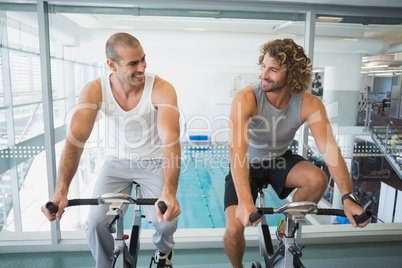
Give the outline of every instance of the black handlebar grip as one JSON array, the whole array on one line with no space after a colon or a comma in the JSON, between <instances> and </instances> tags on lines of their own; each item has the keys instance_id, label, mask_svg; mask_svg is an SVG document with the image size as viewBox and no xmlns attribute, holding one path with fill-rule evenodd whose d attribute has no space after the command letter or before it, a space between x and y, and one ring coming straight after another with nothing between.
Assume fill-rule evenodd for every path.
<instances>
[{"instance_id":1,"label":"black handlebar grip","mask_svg":"<svg viewBox=\"0 0 402 268\"><path fill-rule=\"evenodd\" d=\"M166 212L167 208L167 206L165 202L163 201L159 201L157 205L160 210L162 213L163 214Z\"/></svg>"},{"instance_id":2,"label":"black handlebar grip","mask_svg":"<svg viewBox=\"0 0 402 268\"><path fill-rule=\"evenodd\" d=\"M249 218L250 222L254 223L255 222L261 218L264 214L264 212L263 211L259 209L259 210L256 211L251 214Z\"/></svg>"},{"instance_id":3,"label":"black handlebar grip","mask_svg":"<svg viewBox=\"0 0 402 268\"><path fill-rule=\"evenodd\" d=\"M72 199L68 200L68 207L74 206L89 205L98 205L100 204L98 198L82 198L80 199Z\"/></svg>"},{"instance_id":4,"label":"black handlebar grip","mask_svg":"<svg viewBox=\"0 0 402 268\"><path fill-rule=\"evenodd\" d=\"M370 219L373 216L373 212L369 210L364 211L362 214L358 215L355 215L354 218L357 224L361 223L365 222L365 221Z\"/></svg>"},{"instance_id":5,"label":"black handlebar grip","mask_svg":"<svg viewBox=\"0 0 402 268\"><path fill-rule=\"evenodd\" d=\"M323 208L317 208L316 210L316 214L319 215L330 215L337 216L346 217L344 210L339 209Z\"/></svg>"},{"instance_id":6,"label":"black handlebar grip","mask_svg":"<svg viewBox=\"0 0 402 268\"><path fill-rule=\"evenodd\" d=\"M50 202L47 202L45 206L46 206L46 207L49 211L50 212L54 215L58 212L58 206L54 204L55 203L48 201Z\"/></svg>"},{"instance_id":7,"label":"black handlebar grip","mask_svg":"<svg viewBox=\"0 0 402 268\"><path fill-rule=\"evenodd\" d=\"M72 206L89 205L99 205L99 200L96 198L88 198L86 199L72 199L68 200L68 207ZM58 212L59 209L58 206L53 203L53 202L50 201L45 205L48 210L54 215Z\"/></svg>"},{"instance_id":8,"label":"black handlebar grip","mask_svg":"<svg viewBox=\"0 0 402 268\"><path fill-rule=\"evenodd\" d=\"M346 217L346 216L343 210L339 209L323 209L319 208L316 210L316 214L319 215L330 215ZM372 211L368 210L367 210L362 213L362 214L353 216L357 224L362 223L374 216L374 214Z\"/></svg>"},{"instance_id":9,"label":"black handlebar grip","mask_svg":"<svg viewBox=\"0 0 402 268\"><path fill-rule=\"evenodd\" d=\"M158 199L154 198L140 198L136 199L136 204L139 205L155 205L155 204Z\"/></svg>"}]
</instances>

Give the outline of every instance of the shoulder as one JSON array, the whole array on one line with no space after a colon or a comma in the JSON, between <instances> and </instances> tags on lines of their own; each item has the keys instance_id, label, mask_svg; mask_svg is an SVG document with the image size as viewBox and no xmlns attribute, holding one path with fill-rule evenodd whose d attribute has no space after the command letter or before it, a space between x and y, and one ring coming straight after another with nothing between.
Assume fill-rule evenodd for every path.
<instances>
[{"instance_id":1,"label":"shoulder","mask_svg":"<svg viewBox=\"0 0 402 268\"><path fill-rule=\"evenodd\" d=\"M100 77L95 80L90 82L85 85L80 94L79 101L81 103L85 102L88 103L93 103L99 105L102 101L102 99L101 78Z\"/></svg>"},{"instance_id":2,"label":"shoulder","mask_svg":"<svg viewBox=\"0 0 402 268\"><path fill-rule=\"evenodd\" d=\"M156 75L155 76L155 77L152 94L152 103L156 104L156 107L158 103L165 103L176 104L177 100L177 97L175 89L172 84L167 81Z\"/></svg>"},{"instance_id":3,"label":"shoulder","mask_svg":"<svg viewBox=\"0 0 402 268\"><path fill-rule=\"evenodd\" d=\"M312 107L315 108L319 108L323 107L323 104L321 100L316 96L308 92L304 92L303 95L302 109L305 108L307 109Z\"/></svg>"},{"instance_id":4,"label":"shoulder","mask_svg":"<svg viewBox=\"0 0 402 268\"><path fill-rule=\"evenodd\" d=\"M160 77L156 75L155 74L154 83L154 89L157 90L173 90L174 92L174 87L167 81Z\"/></svg>"},{"instance_id":5,"label":"shoulder","mask_svg":"<svg viewBox=\"0 0 402 268\"><path fill-rule=\"evenodd\" d=\"M241 90L234 95L233 101L249 102L250 101L255 102L255 97L254 88L253 90L252 86L247 86L245 89Z\"/></svg>"},{"instance_id":6,"label":"shoulder","mask_svg":"<svg viewBox=\"0 0 402 268\"><path fill-rule=\"evenodd\" d=\"M312 93L304 92L303 94L303 98L301 112L302 122L304 122L313 116L318 115L326 116L325 108L322 102L318 97L311 94Z\"/></svg>"},{"instance_id":7,"label":"shoulder","mask_svg":"<svg viewBox=\"0 0 402 268\"><path fill-rule=\"evenodd\" d=\"M234 97L232 103L232 113L235 111L239 111L240 109L241 114L250 117L257 115L257 105L254 90L251 86L247 86L246 88L238 92Z\"/></svg>"},{"instance_id":8,"label":"shoulder","mask_svg":"<svg viewBox=\"0 0 402 268\"><path fill-rule=\"evenodd\" d=\"M98 78L88 83L87 84L86 86L96 89L101 89L101 77L98 77Z\"/></svg>"}]
</instances>

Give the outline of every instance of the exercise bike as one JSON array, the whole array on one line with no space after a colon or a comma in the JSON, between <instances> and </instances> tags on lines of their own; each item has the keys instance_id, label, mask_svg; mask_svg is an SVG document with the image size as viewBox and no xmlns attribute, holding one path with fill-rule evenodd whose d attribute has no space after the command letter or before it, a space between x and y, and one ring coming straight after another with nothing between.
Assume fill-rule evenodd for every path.
<instances>
[{"instance_id":1,"label":"exercise bike","mask_svg":"<svg viewBox=\"0 0 402 268\"><path fill-rule=\"evenodd\" d=\"M264 198L263 187L258 190L259 194L259 207L257 211L250 215L250 221L254 222L261 218L259 226L259 237L260 255L263 256L265 264L265 268L301 268L305 267L301 262L302 253L301 249L297 246L296 240L296 232L301 230L301 225L299 224L306 222L305 217L306 214L326 215L345 216L344 211L339 209L326 209L318 208L315 202L294 202L288 203L279 208L264 208ZM280 213L285 215L285 225L286 227L283 238L280 242L276 252L274 249L270 233L265 214L276 214ZM375 216L372 211L367 210L360 215L354 217L357 223L362 223L374 216ZM252 263L252 268L260 268L264 267L257 261Z\"/></svg>"},{"instance_id":2,"label":"exercise bike","mask_svg":"<svg viewBox=\"0 0 402 268\"><path fill-rule=\"evenodd\" d=\"M113 255L113 261L112 268L133 268L137 267L137 263L140 246L140 240L141 218L146 217L141 214L141 205L154 205L158 199L154 198L141 198L140 186L136 183L136 200L129 195L121 193L108 193L102 194L96 198L78 199L72 199L68 200L68 207L86 205L99 205L104 204L109 205L109 211L105 214L115 216L109 226L116 224L115 249ZM130 237L124 234L123 217L123 211L122 207L126 204L130 205L135 204L134 218ZM47 202L46 207L53 214L57 213L58 207L51 202ZM158 202L158 207L162 213L166 212L167 208L166 204L162 201ZM153 263L155 262L152 256L149 268L151 268ZM128 247L125 240L129 239L129 245Z\"/></svg>"}]
</instances>

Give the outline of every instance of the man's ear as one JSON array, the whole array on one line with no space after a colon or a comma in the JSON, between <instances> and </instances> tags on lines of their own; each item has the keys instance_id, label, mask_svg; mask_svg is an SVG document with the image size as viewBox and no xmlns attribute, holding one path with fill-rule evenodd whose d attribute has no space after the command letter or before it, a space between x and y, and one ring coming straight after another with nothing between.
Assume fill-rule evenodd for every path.
<instances>
[{"instance_id":1,"label":"man's ear","mask_svg":"<svg viewBox=\"0 0 402 268\"><path fill-rule=\"evenodd\" d=\"M109 68L113 71L116 71L116 65L115 61L114 61L111 59L107 59L107 64Z\"/></svg>"}]
</instances>

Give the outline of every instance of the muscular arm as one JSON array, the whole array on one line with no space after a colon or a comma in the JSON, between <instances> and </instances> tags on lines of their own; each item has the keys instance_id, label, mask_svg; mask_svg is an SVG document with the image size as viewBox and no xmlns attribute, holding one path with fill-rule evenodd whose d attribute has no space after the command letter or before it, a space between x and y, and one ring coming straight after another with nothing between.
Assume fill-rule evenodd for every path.
<instances>
[{"instance_id":1,"label":"muscular arm","mask_svg":"<svg viewBox=\"0 0 402 268\"><path fill-rule=\"evenodd\" d=\"M85 143L90 135L98 112L101 94L100 96L96 90L100 90L100 85L98 86L97 82L92 82L85 86L80 95L78 104L71 121L70 129L65 142L65 146L61 155L57 180L56 184L55 195L50 200L59 207L59 211L56 215L52 215L43 205L42 211L50 221L56 220L60 221L65 208L67 205L67 198L69 187L78 167L81 155L83 151Z\"/></svg>"},{"instance_id":2,"label":"muscular arm","mask_svg":"<svg viewBox=\"0 0 402 268\"><path fill-rule=\"evenodd\" d=\"M249 179L249 168L247 155L247 151L249 144L249 127L248 122L251 116L256 115L256 105L254 93L252 87L247 87L247 88L239 92L234 98L231 109L230 120L230 151L231 171L238 199L238 206L236 210L236 216L243 224L245 226L252 225L249 221L249 216L256 210L250 190Z\"/></svg>"},{"instance_id":3,"label":"muscular arm","mask_svg":"<svg viewBox=\"0 0 402 268\"><path fill-rule=\"evenodd\" d=\"M163 160L162 165L163 169L164 185L160 199L164 201L167 205L168 209L163 216L166 221L171 221L181 213L179 205L176 196L180 171L181 158L180 136L179 113L176 94L174 88L167 82L157 77L152 98L158 111L157 127L159 136L161 139L163 146ZM162 215L157 208L157 215L160 221L162 220Z\"/></svg>"},{"instance_id":4,"label":"muscular arm","mask_svg":"<svg viewBox=\"0 0 402 268\"><path fill-rule=\"evenodd\" d=\"M353 192L353 187L347 167L341 153L340 149L336 143L330 123L327 117L326 111L324 106L320 100L311 94L305 93L303 101L302 118L303 121L303 115L306 119L317 146L325 161L331 175L338 187L342 195ZM353 215L357 215L362 213L363 209L350 200L345 200L345 213L354 227L358 226L357 225L353 218ZM365 224L359 224L360 227L367 225L367 221ZM305 105L305 103L309 103L309 105Z\"/></svg>"}]
</instances>

